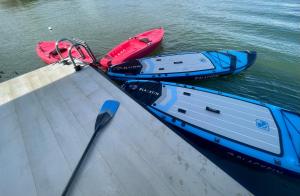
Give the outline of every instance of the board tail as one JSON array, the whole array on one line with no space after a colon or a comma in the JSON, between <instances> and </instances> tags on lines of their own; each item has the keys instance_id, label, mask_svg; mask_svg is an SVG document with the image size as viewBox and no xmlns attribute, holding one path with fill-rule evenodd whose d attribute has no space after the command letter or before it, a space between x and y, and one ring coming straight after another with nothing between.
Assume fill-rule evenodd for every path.
<instances>
[{"instance_id":1,"label":"board tail","mask_svg":"<svg viewBox=\"0 0 300 196\"><path fill-rule=\"evenodd\" d=\"M284 121L288 131L291 138L290 138L294 148L297 154L299 162L300 162L300 114L284 110L282 110L282 113Z\"/></svg>"},{"instance_id":2,"label":"board tail","mask_svg":"<svg viewBox=\"0 0 300 196\"><path fill-rule=\"evenodd\" d=\"M257 55L256 51L248 51L247 55L248 53L248 62L246 66L247 67L251 66L253 63L254 65L254 63L256 59Z\"/></svg>"}]
</instances>

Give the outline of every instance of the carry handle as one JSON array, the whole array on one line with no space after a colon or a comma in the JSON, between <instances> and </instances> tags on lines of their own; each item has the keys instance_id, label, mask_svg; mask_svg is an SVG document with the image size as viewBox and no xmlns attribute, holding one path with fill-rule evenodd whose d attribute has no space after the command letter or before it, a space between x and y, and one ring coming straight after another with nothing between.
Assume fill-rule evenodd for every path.
<instances>
[{"instance_id":1,"label":"carry handle","mask_svg":"<svg viewBox=\"0 0 300 196\"><path fill-rule=\"evenodd\" d=\"M206 109L207 111L219 114L221 113L220 110L214 109L207 106L206 105Z\"/></svg>"},{"instance_id":2,"label":"carry handle","mask_svg":"<svg viewBox=\"0 0 300 196\"><path fill-rule=\"evenodd\" d=\"M176 61L172 63L176 64L180 64L184 62L181 61Z\"/></svg>"}]
</instances>

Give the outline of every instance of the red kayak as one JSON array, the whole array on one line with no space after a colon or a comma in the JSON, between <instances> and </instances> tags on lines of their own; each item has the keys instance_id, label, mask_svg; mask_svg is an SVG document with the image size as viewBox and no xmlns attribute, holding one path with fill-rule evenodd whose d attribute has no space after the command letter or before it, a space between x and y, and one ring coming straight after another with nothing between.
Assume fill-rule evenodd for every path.
<instances>
[{"instance_id":1,"label":"red kayak","mask_svg":"<svg viewBox=\"0 0 300 196\"><path fill-rule=\"evenodd\" d=\"M42 41L37 44L36 49L37 55L47 64L49 64L57 62L61 60L59 55L56 50L55 45L56 41ZM79 51L74 48L72 50L72 55L73 57L81 60L87 63L91 63L92 61L91 57L90 57L85 49L81 49L81 51L82 53L84 58L82 58L81 54L80 55ZM58 45L59 46L59 50L63 58L67 58L68 56L68 48L69 48L71 44L69 42L65 41L61 41Z\"/></svg>"},{"instance_id":2,"label":"red kayak","mask_svg":"<svg viewBox=\"0 0 300 196\"><path fill-rule=\"evenodd\" d=\"M164 35L164 28L155 28L136 35L121 43L114 48L103 57L100 61L101 66L105 71L110 65L119 64L128 60L137 58L141 58L147 55L153 51L159 44L162 40ZM56 41L42 41L37 44L36 49L37 55L47 64L55 63L61 60L59 55L56 50L55 45ZM77 49L73 47L72 52L72 56L84 62L89 63L93 62L87 51L83 47L80 51L82 52L84 59ZM59 46L59 50L63 58L68 58L68 49L71 44L67 41L60 41L58 45Z\"/></svg>"},{"instance_id":3,"label":"red kayak","mask_svg":"<svg viewBox=\"0 0 300 196\"><path fill-rule=\"evenodd\" d=\"M132 59L141 58L149 54L150 53L159 45L163 38L164 34L164 29L162 28L155 28L157 29L152 29L136 35L132 38L130 38L127 40L121 43L114 48L103 57L100 61L101 66L105 69L112 65L119 64L125 61Z\"/></svg>"}]
</instances>

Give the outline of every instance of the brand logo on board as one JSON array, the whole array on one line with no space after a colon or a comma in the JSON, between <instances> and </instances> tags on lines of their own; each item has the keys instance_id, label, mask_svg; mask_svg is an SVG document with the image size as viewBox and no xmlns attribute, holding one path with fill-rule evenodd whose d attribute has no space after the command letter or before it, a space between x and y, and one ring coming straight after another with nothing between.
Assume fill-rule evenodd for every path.
<instances>
[{"instance_id":1,"label":"brand logo on board","mask_svg":"<svg viewBox=\"0 0 300 196\"><path fill-rule=\"evenodd\" d=\"M139 69L141 66L142 65L130 65L128 66L116 66L112 68L116 71L125 70Z\"/></svg>"},{"instance_id":2,"label":"brand logo on board","mask_svg":"<svg viewBox=\"0 0 300 196\"><path fill-rule=\"evenodd\" d=\"M141 92L142 92L152 95L159 96L159 93L155 91L140 87L138 90Z\"/></svg>"},{"instance_id":3,"label":"brand logo on board","mask_svg":"<svg viewBox=\"0 0 300 196\"><path fill-rule=\"evenodd\" d=\"M268 131L269 131L270 127L269 129L269 125L268 122L260 119L256 119L256 127L263 130Z\"/></svg>"}]
</instances>

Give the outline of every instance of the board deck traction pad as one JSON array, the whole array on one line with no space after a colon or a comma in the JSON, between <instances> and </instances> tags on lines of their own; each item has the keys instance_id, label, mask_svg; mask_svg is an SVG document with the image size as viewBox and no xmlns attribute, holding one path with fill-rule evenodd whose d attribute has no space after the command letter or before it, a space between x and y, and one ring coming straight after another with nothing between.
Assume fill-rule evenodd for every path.
<instances>
[{"instance_id":1,"label":"board deck traction pad","mask_svg":"<svg viewBox=\"0 0 300 196\"><path fill-rule=\"evenodd\" d=\"M206 70L215 69L215 67L208 58L204 55L200 53L196 53L194 54L173 55L168 57L170 58L149 58L141 59L140 62L142 65L142 69L140 73L145 74L161 74L177 72L189 72L201 70ZM182 65L185 64L185 66Z\"/></svg>"},{"instance_id":2,"label":"board deck traction pad","mask_svg":"<svg viewBox=\"0 0 300 196\"><path fill-rule=\"evenodd\" d=\"M108 72L109 75L118 79L127 78L135 79L152 78L175 78L215 76L238 73L252 65L256 57L256 52L227 50L229 51L214 51L196 52L172 54L153 57L149 57L130 61L111 67Z\"/></svg>"},{"instance_id":3,"label":"board deck traction pad","mask_svg":"<svg viewBox=\"0 0 300 196\"><path fill-rule=\"evenodd\" d=\"M138 100L142 100L142 104L157 116L167 122L214 142L219 143L224 146L266 162L284 169L300 173L300 148L299 144L300 140L300 115L283 109L278 107L233 95L192 86L166 82L158 82L143 80L131 80L124 85L126 91Z\"/></svg>"},{"instance_id":4,"label":"board deck traction pad","mask_svg":"<svg viewBox=\"0 0 300 196\"><path fill-rule=\"evenodd\" d=\"M175 88L171 86L165 85L162 89L162 96L155 102L153 107L158 110L166 113L176 118L181 119L188 123L216 134L266 151L276 154L280 154L280 146L278 130L271 113L268 108L231 98L217 95L201 91L179 87Z\"/></svg>"}]
</instances>

